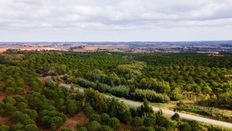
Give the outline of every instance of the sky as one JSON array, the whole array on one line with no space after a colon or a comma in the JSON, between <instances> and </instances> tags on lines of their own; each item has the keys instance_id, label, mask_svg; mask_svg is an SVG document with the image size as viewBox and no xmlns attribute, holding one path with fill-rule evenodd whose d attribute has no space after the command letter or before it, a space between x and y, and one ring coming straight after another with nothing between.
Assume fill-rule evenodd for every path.
<instances>
[{"instance_id":1,"label":"sky","mask_svg":"<svg viewBox=\"0 0 232 131\"><path fill-rule=\"evenodd\" d=\"M61 41L65 42L72 41L190 41L213 40L232 40L232 0L0 0L0 41L5 41L9 42L18 41Z\"/></svg>"}]
</instances>

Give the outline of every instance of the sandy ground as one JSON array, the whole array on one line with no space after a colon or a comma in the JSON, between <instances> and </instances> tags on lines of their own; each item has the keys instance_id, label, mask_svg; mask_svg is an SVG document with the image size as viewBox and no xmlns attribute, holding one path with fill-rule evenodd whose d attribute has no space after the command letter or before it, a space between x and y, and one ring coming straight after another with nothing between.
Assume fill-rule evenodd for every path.
<instances>
[{"instance_id":1,"label":"sandy ground","mask_svg":"<svg viewBox=\"0 0 232 131\"><path fill-rule=\"evenodd\" d=\"M1 53L7 50L8 49L13 49L26 50L30 51L31 50L39 50L37 51L46 50L62 50L58 48L45 47L41 47L37 46L39 47L35 46L31 46L33 47L27 46L29 47L0 47L0 53Z\"/></svg>"},{"instance_id":2,"label":"sandy ground","mask_svg":"<svg viewBox=\"0 0 232 131\"><path fill-rule=\"evenodd\" d=\"M132 128L129 124L125 124L123 122L118 130L119 131L123 131L132 130Z\"/></svg>"},{"instance_id":3,"label":"sandy ground","mask_svg":"<svg viewBox=\"0 0 232 131\"><path fill-rule=\"evenodd\" d=\"M0 53L1 53L7 50L7 48L1 48L0 46Z\"/></svg>"},{"instance_id":4,"label":"sandy ground","mask_svg":"<svg viewBox=\"0 0 232 131\"><path fill-rule=\"evenodd\" d=\"M7 117L1 117L0 115L0 125L3 124L1 125L5 125L9 126L15 124Z\"/></svg>"},{"instance_id":5,"label":"sandy ground","mask_svg":"<svg viewBox=\"0 0 232 131\"><path fill-rule=\"evenodd\" d=\"M128 46L124 45L86 45L80 48L73 49L73 51L80 52L94 52L98 50L104 50L115 51L115 50L128 48Z\"/></svg>"}]
</instances>

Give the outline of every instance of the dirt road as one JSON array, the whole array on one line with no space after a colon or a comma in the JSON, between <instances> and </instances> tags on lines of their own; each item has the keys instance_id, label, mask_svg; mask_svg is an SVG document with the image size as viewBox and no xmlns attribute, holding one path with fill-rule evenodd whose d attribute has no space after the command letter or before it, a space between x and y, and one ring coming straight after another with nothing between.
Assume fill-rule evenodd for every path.
<instances>
[{"instance_id":1,"label":"dirt road","mask_svg":"<svg viewBox=\"0 0 232 131\"><path fill-rule=\"evenodd\" d=\"M197 116L184 113L178 112L177 113L179 114L181 118L183 118L193 120L200 122L208 123L209 124L213 125L220 126L228 128L232 128L232 123L225 122L211 119L202 117L201 116ZM143 103L139 102L138 102L122 98L117 97L104 94L105 96L109 97L113 97L119 100L124 102L125 103L130 106L137 107L141 105ZM162 110L163 114L170 115L174 115L175 112L171 110L165 109L161 109L157 107L153 106L152 107L155 112L156 112L160 110ZM62 84L64 83L60 84L60 86L62 86L68 89L70 89L71 86L67 84ZM75 88L79 90L79 91L84 93L84 89L79 87Z\"/></svg>"}]
</instances>

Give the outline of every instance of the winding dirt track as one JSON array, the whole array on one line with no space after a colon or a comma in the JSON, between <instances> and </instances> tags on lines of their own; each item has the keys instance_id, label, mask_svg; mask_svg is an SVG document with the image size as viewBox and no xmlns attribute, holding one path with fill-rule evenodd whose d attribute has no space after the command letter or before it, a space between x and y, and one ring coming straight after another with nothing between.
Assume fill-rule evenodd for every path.
<instances>
[{"instance_id":1,"label":"winding dirt track","mask_svg":"<svg viewBox=\"0 0 232 131\"><path fill-rule=\"evenodd\" d=\"M175 112L171 110L158 108L159 107L152 106L152 107L154 111L154 112L158 112L156 111L162 110L163 114L170 115L174 115L174 113L178 113L179 114L181 118L189 119L190 120L194 120L199 122L203 122L209 124L219 126L228 128L232 128L232 123L225 122L211 119L202 117L201 116L197 116L184 113L179 112ZM111 96L104 94L105 96L109 97L113 97L121 101L130 106L137 107L141 105L143 103L139 102L138 102L126 99L113 96ZM62 83L62 84L59 85L66 88L69 89L70 89L71 86L67 84ZM75 88L77 89L81 92L84 92L84 89L79 87Z\"/></svg>"}]
</instances>

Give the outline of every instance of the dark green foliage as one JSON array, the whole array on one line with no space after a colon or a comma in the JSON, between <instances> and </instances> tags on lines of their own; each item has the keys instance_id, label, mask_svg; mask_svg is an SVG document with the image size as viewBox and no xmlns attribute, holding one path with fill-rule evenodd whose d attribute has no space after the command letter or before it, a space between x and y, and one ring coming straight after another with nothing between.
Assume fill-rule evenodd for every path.
<instances>
[{"instance_id":1,"label":"dark green foliage","mask_svg":"<svg viewBox=\"0 0 232 131\"><path fill-rule=\"evenodd\" d=\"M138 108L137 109L136 113L137 112L136 114L139 116L144 116L142 117L149 116L150 116L154 114L154 112L152 108L152 107L149 106L149 103L146 99L143 104L144 105L142 105Z\"/></svg>"},{"instance_id":2,"label":"dark green foliage","mask_svg":"<svg viewBox=\"0 0 232 131\"><path fill-rule=\"evenodd\" d=\"M203 130L203 129L197 121L185 120L184 123L180 124L179 127L180 130L183 131L187 130L192 131L199 131Z\"/></svg>"},{"instance_id":3,"label":"dark green foliage","mask_svg":"<svg viewBox=\"0 0 232 131\"><path fill-rule=\"evenodd\" d=\"M40 94L41 93L35 92L29 92L31 93L27 94L26 98L28 102L29 106L30 106L34 109L38 111L45 110L45 109L50 110L54 110L55 108L45 96Z\"/></svg>"},{"instance_id":4,"label":"dark green foliage","mask_svg":"<svg viewBox=\"0 0 232 131\"><path fill-rule=\"evenodd\" d=\"M18 123L10 127L10 130L14 131L17 130L31 131L39 131L39 130L36 124L28 124L24 125L20 123Z\"/></svg>"},{"instance_id":5,"label":"dark green foliage","mask_svg":"<svg viewBox=\"0 0 232 131\"><path fill-rule=\"evenodd\" d=\"M101 94L96 92L97 91L90 90L86 90L85 93L87 98L86 98L90 103L90 104L96 111L108 113L111 116L117 117L120 121L125 122L129 122L131 118L131 114L128 106L127 106L123 103L115 99L111 99L107 98Z\"/></svg>"},{"instance_id":6,"label":"dark green foliage","mask_svg":"<svg viewBox=\"0 0 232 131\"><path fill-rule=\"evenodd\" d=\"M109 126L105 125L103 125L97 130L100 131L114 131L114 129Z\"/></svg>"},{"instance_id":7,"label":"dark green foliage","mask_svg":"<svg viewBox=\"0 0 232 131\"><path fill-rule=\"evenodd\" d=\"M108 121L108 125L114 129L118 129L120 126L120 122L117 118L113 117L109 119L111 120Z\"/></svg>"},{"instance_id":8,"label":"dark green foliage","mask_svg":"<svg viewBox=\"0 0 232 131\"><path fill-rule=\"evenodd\" d=\"M102 115L101 113L101 123L105 125L108 124L109 120L110 122L110 117L107 113L103 113Z\"/></svg>"},{"instance_id":9,"label":"dark green foliage","mask_svg":"<svg viewBox=\"0 0 232 131\"><path fill-rule=\"evenodd\" d=\"M152 54L139 54L133 55L136 60L144 61L148 64L148 68L146 68L145 72L146 76L155 77L159 81L164 81L169 82L172 91L168 94L172 100L177 100L185 98L194 99L194 96L200 97L202 100L201 104L209 106L219 106L225 108L231 108L232 99L224 99L226 98L230 98L231 94L231 87L230 77L229 77L232 72L230 68L232 61L231 55L227 55L223 57L215 57L209 56L202 54L189 54L191 53L183 54L184 53L178 54L169 54L156 53ZM184 92L189 92L185 95L179 95ZM208 96L204 94L210 95Z\"/></svg>"},{"instance_id":10,"label":"dark green foliage","mask_svg":"<svg viewBox=\"0 0 232 131\"><path fill-rule=\"evenodd\" d=\"M38 131L39 130L37 126L34 124L29 124L27 125L23 128L27 131Z\"/></svg>"},{"instance_id":11,"label":"dark green foliage","mask_svg":"<svg viewBox=\"0 0 232 131\"><path fill-rule=\"evenodd\" d=\"M181 124L179 127L180 131L191 131L192 129L192 127L187 123L183 123L185 124Z\"/></svg>"},{"instance_id":12,"label":"dark green foliage","mask_svg":"<svg viewBox=\"0 0 232 131\"><path fill-rule=\"evenodd\" d=\"M81 127L81 129L80 127L78 131L87 131L89 130L85 127Z\"/></svg>"},{"instance_id":13,"label":"dark green foliage","mask_svg":"<svg viewBox=\"0 0 232 131\"><path fill-rule=\"evenodd\" d=\"M37 89L41 87L41 83L40 82L36 77L36 75L28 70L27 70L23 68L14 66L10 66L0 65L0 83L1 81L0 87L0 91L6 92L8 94L16 94L23 93L24 89L26 86L30 86L31 91L32 90Z\"/></svg>"},{"instance_id":14,"label":"dark green foliage","mask_svg":"<svg viewBox=\"0 0 232 131\"><path fill-rule=\"evenodd\" d=\"M9 131L10 127L5 125L0 125L0 131Z\"/></svg>"},{"instance_id":15,"label":"dark green foliage","mask_svg":"<svg viewBox=\"0 0 232 131\"><path fill-rule=\"evenodd\" d=\"M3 125L0 126L0 130L7 131L23 130L30 131L37 131L39 127L47 128L47 130L57 130L66 120L66 115L70 117L80 111L82 111L90 118L90 122L85 127L78 129L84 131L91 130L110 131L119 128L120 122L131 123L135 130L155 131L176 130L196 131L208 128L194 121L181 120L176 113L172 118L164 117L161 112L154 115L151 107L149 107L148 101L153 102L166 103L172 100L190 99L199 104L205 106L214 106L231 109L232 105L231 93L232 85L230 76L232 73L231 67L232 61L232 57L228 55L223 57L211 57L201 54L164 54L160 53L142 54L118 53L109 53L105 52L99 53L81 53L53 52L39 53L21 52L21 54L14 53L10 54L5 53L0 55L0 89L4 94L19 94L12 97L5 97L0 104L0 113L2 117L8 116L15 124L8 127ZM86 88L91 88L103 93L108 93L116 96L138 101L145 101L143 105L136 109L131 109L126 105L116 99L108 98L98 92L91 90L87 90L85 94L76 91L74 83ZM216 119L231 120L228 117L209 107L205 108L196 106L179 104L177 109L182 110L189 111L209 116ZM49 77L55 81L49 81L44 84L38 80L38 75L43 79ZM57 82L64 82L73 86L70 89L66 87L60 87ZM209 130L222 130L222 129L210 126Z\"/></svg>"},{"instance_id":16,"label":"dark green foliage","mask_svg":"<svg viewBox=\"0 0 232 131\"><path fill-rule=\"evenodd\" d=\"M144 120L144 125L148 127L151 126L155 126L156 124L156 117L154 116L148 116L150 117L145 117Z\"/></svg>"},{"instance_id":17,"label":"dark green foliage","mask_svg":"<svg viewBox=\"0 0 232 131\"><path fill-rule=\"evenodd\" d=\"M153 102L169 102L169 96L172 100L189 99L194 100L197 96L197 100L201 100L201 105L214 106L219 106L225 108L232 108L230 97L232 85L230 79L232 58L229 54L222 57L214 57L203 54L195 54L187 53L175 54L157 53L141 54L119 53L95 52L97 53L81 53L59 52L29 53L19 52L23 54L12 53L1 55L2 63L1 67L3 74L0 74L0 81L5 83L9 86L2 84L1 90L5 90L9 93L16 92L22 92L25 85L33 86L29 89L39 91L33 88L41 87L39 81L35 79L32 72L34 71L42 75L46 75L67 74L71 77L65 80L68 82L76 82L74 78L81 77L89 80L95 83L84 83L82 87L90 88L90 87L100 91L110 93L117 96L135 100L143 101L144 98ZM142 89L150 89L148 90L140 90ZM33 76L28 77L29 74Z\"/></svg>"},{"instance_id":18,"label":"dark green foliage","mask_svg":"<svg viewBox=\"0 0 232 131\"><path fill-rule=\"evenodd\" d=\"M139 127L143 126L144 122L144 119L140 117L134 117L131 122L131 125L136 128Z\"/></svg>"},{"instance_id":19,"label":"dark green foliage","mask_svg":"<svg viewBox=\"0 0 232 131\"><path fill-rule=\"evenodd\" d=\"M47 98L52 99L55 103L56 108L57 108L61 111L66 114L73 115L77 113L77 112L81 107L81 106L76 99L72 98L71 94L70 94L66 88L62 88L57 85L54 81L49 81L44 85L46 86L43 92ZM79 104L79 108L78 106Z\"/></svg>"},{"instance_id":20,"label":"dark green foliage","mask_svg":"<svg viewBox=\"0 0 232 131\"><path fill-rule=\"evenodd\" d=\"M154 127L147 127L143 130L148 131L156 131Z\"/></svg>"},{"instance_id":21,"label":"dark green foliage","mask_svg":"<svg viewBox=\"0 0 232 131\"><path fill-rule=\"evenodd\" d=\"M124 97L130 99L140 101L144 101L142 100L146 99L152 102L158 102L165 103L169 101L170 100L168 96L164 94L156 93L155 91L149 90L136 89L134 92L130 92L130 88L123 86L115 87L111 87L105 84L99 83L95 83L82 78L78 78L76 83L85 88L92 88L101 92L105 92L110 93L116 96L120 97Z\"/></svg>"},{"instance_id":22,"label":"dark green foliage","mask_svg":"<svg viewBox=\"0 0 232 131\"><path fill-rule=\"evenodd\" d=\"M77 106L77 102L74 100L69 99L68 101L67 99L67 110L68 114L73 115L77 112L78 108Z\"/></svg>"},{"instance_id":23,"label":"dark green foliage","mask_svg":"<svg viewBox=\"0 0 232 131\"><path fill-rule=\"evenodd\" d=\"M2 106L1 109L1 113L7 114L16 124L8 128L11 130L17 129L18 130L34 131L38 131L38 128L35 121L37 116L37 112L34 110L28 108L28 106L27 102L24 97L20 96L16 96L12 97L5 97L1 103L0 104ZM5 128L4 126L3 128Z\"/></svg>"},{"instance_id":24,"label":"dark green foliage","mask_svg":"<svg viewBox=\"0 0 232 131\"><path fill-rule=\"evenodd\" d=\"M117 101L119 100L114 99L110 99L109 103L108 104L108 114L109 112L110 116L114 116L121 120L123 122L129 122L131 119L131 114L129 109L128 106L127 107L124 103Z\"/></svg>"},{"instance_id":25,"label":"dark green foliage","mask_svg":"<svg viewBox=\"0 0 232 131\"><path fill-rule=\"evenodd\" d=\"M90 131L97 131L101 126L101 124L100 123L96 121L94 121L90 122L87 126L87 129Z\"/></svg>"},{"instance_id":26,"label":"dark green foliage","mask_svg":"<svg viewBox=\"0 0 232 131\"><path fill-rule=\"evenodd\" d=\"M166 131L166 128L162 127L156 127L156 131ZM187 131L187 130L186 129L186 131Z\"/></svg>"},{"instance_id":27,"label":"dark green foliage","mask_svg":"<svg viewBox=\"0 0 232 131\"><path fill-rule=\"evenodd\" d=\"M179 120L180 119L180 115L177 113L176 113L170 118L173 120Z\"/></svg>"},{"instance_id":28,"label":"dark green foliage","mask_svg":"<svg viewBox=\"0 0 232 131\"><path fill-rule=\"evenodd\" d=\"M72 131L72 129L66 128L65 128L60 131Z\"/></svg>"},{"instance_id":29,"label":"dark green foliage","mask_svg":"<svg viewBox=\"0 0 232 131\"><path fill-rule=\"evenodd\" d=\"M7 115L12 113L16 111L17 109L15 106L16 101L11 97L8 97L8 96L3 99L3 100L0 104L0 113L3 114Z\"/></svg>"},{"instance_id":30,"label":"dark green foliage","mask_svg":"<svg viewBox=\"0 0 232 131\"><path fill-rule=\"evenodd\" d=\"M41 116L40 120L42 125L48 128L56 129L62 125L66 120L66 116L63 114L54 110L55 111L44 110L40 112L40 118Z\"/></svg>"},{"instance_id":31,"label":"dark green foliage","mask_svg":"<svg viewBox=\"0 0 232 131\"><path fill-rule=\"evenodd\" d=\"M15 131L18 130L22 130L24 126L23 124L19 123L16 124L12 126L11 125L11 130Z\"/></svg>"},{"instance_id":32,"label":"dark green foliage","mask_svg":"<svg viewBox=\"0 0 232 131\"><path fill-rule=\"evenodd\" d=\"M62 73L71 69L78 69L79 75L83 75L87 73L89 70L98 69L98 68L103 69L107 69L115 67L120 64L130 63L129 62L124 60L125 59L121 59L120 55L113 55L106 53L60 53L62 54L54 53L56 54L48 53L44 53L42 54L27 54L24 59L25 59L22 63L21 65L30 68L30 69L42 74L56 73L59 73L56 68L61 68L58 66L62 65L63 67L61 74ZM55 71L54 69L55 66Z\"/></svg>"},{"instance_id":33,"label":"dark green foliage","mask_svg":"<svg viewBox=\"0 0 232 131\"><path fill-rule=\"evenodd\" d=\"M26 103L22 102L17 102L16 105L15 105L18 110L22 111L26 109L28 105Z\"/></svg>"},{"instance_id":34,"label":"dark green foliage","mask_svg":"<svg viewBox=\"0 0 232 131\"><path fill-rule=\"evenodd\" d=\"M100 123L101 123L101 116L98 114L92 114L90 117L91 121L96 121Z\"/></svg>"},{"instance_id":35,"label":"dark green foliage","mask_svg":"<svg viewBox=\"0 0 232 131\"><path fill-rule=\"evenodd\" d=\"M89 117L91 117L94 112L94 111L91 105L90 104L86 104L84 108L84 112L86 116L87 115Z\"/></svg>"},{"instance_id":36,"label":"dark green foliage","mask_svg":"<svg viewBox=\"0 0 232 131\"><path fill-rule=\"evenodd\" d=\"M27 109L23 110L24 113L30 116L31 119L36 120L38 116L38 114L36 110L30 109Z\"/></svg>"},{"instance_id":37,"label":"dark green foliage","mask_svg":"<svg viewBox=\"0 0 232 131\"><path fill-rule=\"evenodd\" d=\"M27 101L30 106L31 107L39 112L39 120L41 124L42 125L47 128L57 129L60 126L66 121L66 116L64 114L57 111L56 110L56 109L51 103L45 96L40 94L41 93L34 92L30 92L26 97Z\"/></svg>"},{"instance_id":38,"label":"dark green foliage","mask_svg":"<svg viewBox=\"0 0 232 131\"><path fill-rule=\"evenodd\" d=\"M26 114L19 111L17 111L12 114L12 119L16 121L17 122L21 122L22 124L25 120L30 119L30 116Z\"/></svg>"},{"instance_id":39,"label":"dark green foliage","mask_svg":"<svg viewBox=\"0 0 232 131\"><path fill-rule=\"evenodd\" d=\"M169 118L166 117L162 115L156 115L156 124L166 128L171 128L176 126L176 125L175 121L173 121Z\"/></svg>"}]
</instances>

